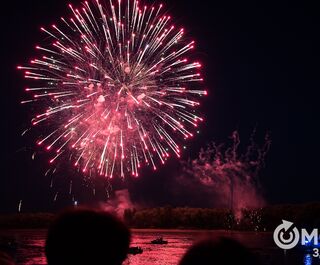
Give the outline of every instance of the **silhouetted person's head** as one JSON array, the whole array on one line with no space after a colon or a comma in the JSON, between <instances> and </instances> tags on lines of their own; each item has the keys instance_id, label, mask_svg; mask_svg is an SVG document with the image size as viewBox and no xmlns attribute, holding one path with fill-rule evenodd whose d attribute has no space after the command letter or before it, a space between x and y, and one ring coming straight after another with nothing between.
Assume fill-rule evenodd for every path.
<instances>
[{"instance_id":1,"label":"silhouetted person's head","mask_svg":"<svg viewBox=\"0 0 320 265\"><path fill-rule=\"evenodd\" d=\"M48 265L95 265L99 264L104 265L120 265L125 259L128 252L130 241L130 231L123 223L113 216L105 212L100 212L88 210L74 210L65 213L58 217L48 232L45 249Z\"/></svg>"},{"instance_id":2,"label":"silhouetted person's head","mask_svg":"<svg viewBox=\"0 0 320 265\"><path fill-rule=\"evenodd\" d=\"M179 265L216 265L214 264L221 265L258 265L259 263L255 256L246 248L238 242L228 238L219 238L218 240L214 240L208 239L195 244L190 248L181 260Z\"/></svg>"}]
</instances>

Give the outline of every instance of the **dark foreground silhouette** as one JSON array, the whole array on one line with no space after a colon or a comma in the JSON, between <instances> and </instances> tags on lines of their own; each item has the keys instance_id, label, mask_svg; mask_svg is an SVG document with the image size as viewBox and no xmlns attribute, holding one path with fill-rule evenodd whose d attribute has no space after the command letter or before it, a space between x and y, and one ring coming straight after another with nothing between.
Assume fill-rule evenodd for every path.
<instances>
[{"instance_id":1,"label":"dark foreground silhouette","mask_svg":"<svg viewBox=\"0 0 320 265\"><path fill-rule=\"evenodd\" d=\"M14 261L13 260L9 255L4 252L1 252L0 250L0 265L14 265Z\"/></svg>"},{"instance_id":2,"label":"dark foreground silhouette","mask_svg":"<svg viewBox=\"0 0 320 265\"><path fill-rule=\"evenodd\" d=\"M189 249L182 259L179 265L211 265L215 264L224 265L258 265L260 264L255 256L246 248L242 245L236 241L228 238L221 238L217 240L208 239L195 244Z\"/></svg>"},{"instance_id":3,"label":"dark foreground silhouette","mask_svg":"<svg viewBox=\"0 0 320 265\"><path fill-rule=\"evenodd\" d=\"M99 265L120 265L125 260L128 253L131 235L129 229L120 221L109 213L89 210L73 210L64 213L58 217L51 227L48 232L45 249L48 265L86 265L90 264Z\"/></svg>"}]
</instances>

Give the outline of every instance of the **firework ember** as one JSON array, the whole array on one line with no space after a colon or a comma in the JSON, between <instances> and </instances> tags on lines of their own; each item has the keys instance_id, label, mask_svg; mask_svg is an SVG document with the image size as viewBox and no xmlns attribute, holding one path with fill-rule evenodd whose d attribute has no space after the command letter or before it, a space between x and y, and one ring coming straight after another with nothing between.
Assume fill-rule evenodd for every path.
<instances>
[{"instance_id":1,"label":"firework ember","mask_svg":"<svg viewBox=\"0 0 320 265\"><path fill-rule=\"evenodd\" d=\"M150 165L155 169L159 163L163 165L172 153L180 157L179 143L193 136L192 131L202 119L194 109L200 104L197 100L207 92L202 89L200 72L201 64L197 62L190 62L186 57L194 47L194 41L184 41L184 30L171 25L171 17L167 15L162 6L140 7L138 1L132 0L123 1L119 0L113 4L111 0L109 4L96 2L92 3L84 2L82 8L78 9L69 4L73 17L69 19L61 18L61 24L40 29L48 35L49 44L36 46L42 56L37 59L33 59L29 65L17 67L25 71L25 77L32 82L26 90L31 96L21 103L33 104L33 109L39 110L32 120L32 125L41 127L41 135L37 141L37 145L42 145L53 154L50 163L57 163L61 160L71 157L74 165L84 172L95 172L107 178L115 176L125 177L128 173L138 177L139 168L145 164Z\"/></svg>"}]
</instances>

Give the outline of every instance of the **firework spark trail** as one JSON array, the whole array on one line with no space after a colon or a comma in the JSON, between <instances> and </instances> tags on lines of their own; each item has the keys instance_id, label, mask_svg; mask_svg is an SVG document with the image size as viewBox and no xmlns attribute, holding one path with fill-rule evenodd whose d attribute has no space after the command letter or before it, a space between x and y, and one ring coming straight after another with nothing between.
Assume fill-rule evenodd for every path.
<instances>
[{"instance_id":1,"label":"firework spark trail","mask_svg":"<svg viewBox=\"0 0 320 265\"><path fill-rule=\"evenodd\" d=\"M170 22L172 18L164 12L163 5L140 8L137 0L118 1L108 4L97 1L93 3L84 2L80 10L69 5L73 16L69 20L61 17L62 25L54 25L49 29L42 27L42 31L47 34L52 41L51 45L35 46L42 54L41 58L31 60L30 65L17 67L25 71L25 78L38 83L25 90L32 96L21 103L32 104L42 111L32 119L33 126L42 126L43 134L36 143L46 145L47 150L56 151L49 163L56 163L72 152L75 158L74 164L84 172L93 171L109 179L116 175L123 177L129 172L134 176L138 176L139 169L144 163L150 165L156 170L158 161L164 164L171 151L180 157L179 142L193 136L192 131L202 119L194 109L201 104L196 100L207 93L202 89L200 70L201 66L200 62L189 62L185 57L194 47L194 41L184 42L184 29L178 29Z\"/></svg>"},{"instance_id":2,"label":"firework spark trail","mask_svg":"<svg viewBox=\"0 0 320 265\"><path fill-rule=\"evenodd\" d=\"M271 148L271 138L267 133L263 143L259 144L255 142L256 129L255 128L250 138L249 145L240 146L241 143L238 131L234 131L230 138L232 144L217 144L213 142L201 150L198 158L183 164L183 173L180 177L180 182L184 185L192 180L192 184L190 189L195 191L208 201L212 201L217 206L229 207L235 212L237 217L241 217L241 208L255 208L260 207L265 202L260 192L260 186L258 174L260 170L264 167L266 156ZM208 196L204 195L207 191Z\"/></svg>"}]
</instances>

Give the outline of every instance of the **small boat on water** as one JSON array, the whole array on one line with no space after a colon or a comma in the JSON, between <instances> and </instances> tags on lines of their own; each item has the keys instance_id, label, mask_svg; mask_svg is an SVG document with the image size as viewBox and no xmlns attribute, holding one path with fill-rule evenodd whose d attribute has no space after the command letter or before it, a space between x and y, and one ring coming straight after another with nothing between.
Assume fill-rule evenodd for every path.
<instances>
[{"instance_id":1,"label":"small boat on water","mask_svg":"<svg viewBox=\"0 0 320 265\"><path fill-rule=\"evenodd\" d=\"M164 238L160 237L156 239L151 241L151 244L168 244L168 241L162 239Z\"/></svg>"},{"instance_id":2,"label":"small boat on water","mask_svg":"<svg viewBox=\"0 0 320 265\"><path fill-rule=\"evenodd\" d=\"M134 255L141 254L143 253L143 249L140 247L130 247L129 250L129 254L130 254Z\"/></svg>"}]
</instances>

